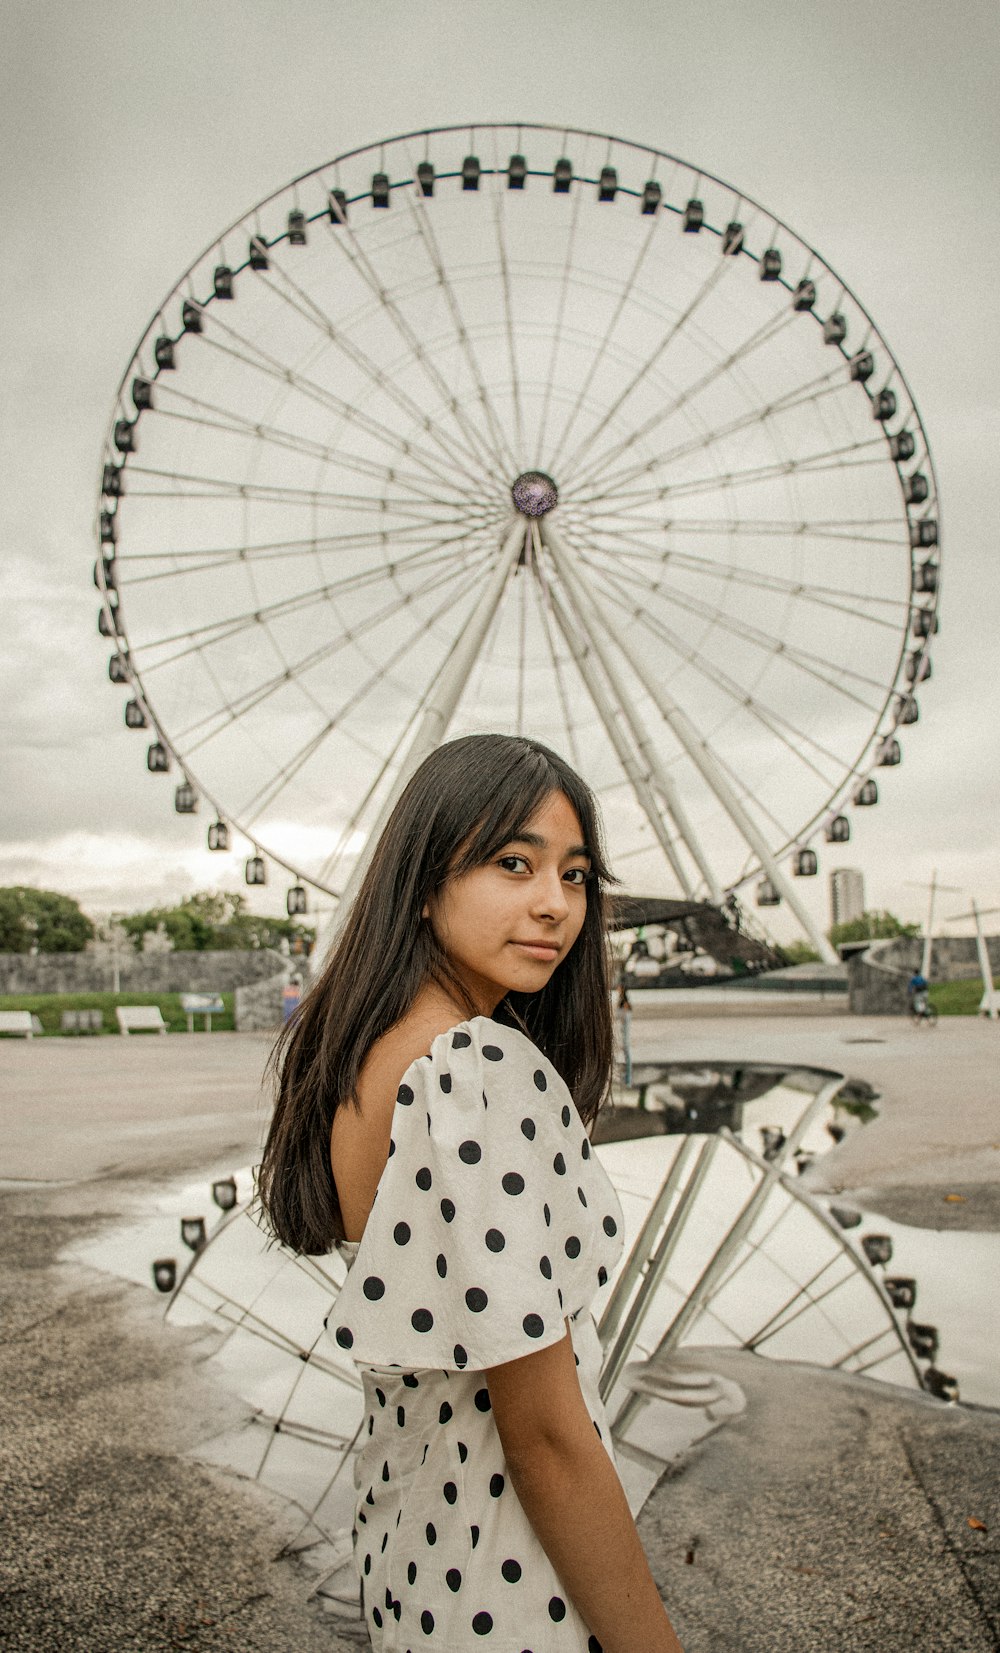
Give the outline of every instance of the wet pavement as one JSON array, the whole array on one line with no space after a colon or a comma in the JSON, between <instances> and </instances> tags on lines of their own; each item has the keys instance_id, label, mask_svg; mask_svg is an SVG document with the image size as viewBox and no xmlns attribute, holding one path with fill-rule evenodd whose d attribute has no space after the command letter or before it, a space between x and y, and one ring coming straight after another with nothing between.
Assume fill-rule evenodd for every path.
<instances>
[{"instance_id":1,"label":"wet pavement","mask_svg":"<svg viewBox=\"0 0 1000 1653\"><path fill-rule=\"evenodd\" d=\"M217 1034L164 1039L0 1041L3 1148L0 1152L0 1277L6 1330L0 1375L6 1402L0 1512L0 1642L19 1653L117 1653L117 1649L238 1649L242 1653L337 1653L359 1642L305 1600L308 1585L279 1551L294 1526L284 1505L258 1487L183 1456L197 1441L236 1422L240 1404L203 1370L212 1334L163 1325L163 1304L146 1290L58 1257L68 1246L151 1203L166 1177L223 1174L253 1161L267 1114L257 1090L268 1041L251 1036ZM718 1349L709 1358L745 1389L748 1411L677 1461L649 1499L639 1527L688 1653L784 1653L784 1649L900 1653L913 1647L975 1653L1000 1646L1000 1412L945 1405L867 1381ZM635 1049L679 1060L756 1060L825 1066L867 1079L881 1092L880 1117L810 1168L809 1179L909 1223L987 1231L999 1228L995 1029L963 1018L927 1034L900 1022L832 1018L654 1024L637 1017Z\"/></svg>"}]
</instances>

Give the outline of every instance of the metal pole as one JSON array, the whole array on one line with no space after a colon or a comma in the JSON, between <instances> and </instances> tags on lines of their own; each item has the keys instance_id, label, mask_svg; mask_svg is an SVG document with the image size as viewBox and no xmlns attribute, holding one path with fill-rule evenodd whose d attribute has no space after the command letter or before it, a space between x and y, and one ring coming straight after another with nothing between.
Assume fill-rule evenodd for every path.
<instances>
[{"instance_id":1,"label":"metal pole","mask_svg":"<svg viewBox=\"0 0 1000 1653\"><path fill-rule=\"evenodd\" d=\"M626 686L600 629L600 617L592 596L574 566L572 552L546 517L540 525L541 537L551 554L557 570L573 601L589 641L598 657L654 784L663 795L669 814L705 881L710 898L717 906L722 902L723 892L687 816L676 783L662 762L649 734L635 712ZM685 888L685 894L691 895L691 888Z\"/></svg>"},{"instance_id":2,"label":"metal pole","mask_svg":"<svg viewBox=\"0 0 1000 1653\"><path fill-rule=\"evenodd\" d=\"M343 890L331 929L331 938L336 935L360 886L384 827L408 781L423 760L442 741L499 603L511 571L524 547L528 524L524 517L518 516L504 540L497 563L455 648L445 662L390 792L382 806Z\"/></svg>"},{"instance_id":3,"label":"metal pole","mask_svg":"<svg viewBox=\"0 0 1000 1653\"><path fill-rule=\"evenodd\" d=\"M776 890L783 895L822 959L828 963L839 963L838 955L800 901L791 883L777 863L764 836L736 794L730 782L718 767L696 728L686 714L651 675L640 655L630 655L630 665L684 749L747 843L751 847ZM552 528L543 528L543 532L551 545ZM598 623L604 628L605 622L594 610Z\"/></svg>"},{"instance_id":4,"label":"metal pole","mask_svg":"<svg viewBox=\"0 0 1000 1653\"><path fill-rule=\"evenodd\" d=\"M976 928L977 952L984 985L984 993L981 1009L990 1020L996 1020L998 1013L991 966L982 927L981 914L974 898L971 903Z\"/></svg>"},{"instance_id":5,"label":"metal pole","mask_svg":"<svg viewBox=\"0 0 1000 1653\"><path fill-rule=\"evenodd\" d=\"M664 823L660 809L647 779L615 718L615 709L594 669L585 640L587 634L581 620L579 625L574 624L574 617L568 614L557 591L550 586L549 595L553 612L593 703L630 782L635 796L671 866L685 896L694 899L689 880Z\"/></svg>"},{"instance_id":6,"label":"metal pole","mask_svg":"<svg viewBox=\"0 0 1000 1653\"><path fill-rule=\"evenodd\" d=\"M925 979L929 981L932 957L934 912L937 887L937 871L933 868L929 891L929 903L927 924L924 939L922 955L921 972Z\"/></svg>"}]
</instances>

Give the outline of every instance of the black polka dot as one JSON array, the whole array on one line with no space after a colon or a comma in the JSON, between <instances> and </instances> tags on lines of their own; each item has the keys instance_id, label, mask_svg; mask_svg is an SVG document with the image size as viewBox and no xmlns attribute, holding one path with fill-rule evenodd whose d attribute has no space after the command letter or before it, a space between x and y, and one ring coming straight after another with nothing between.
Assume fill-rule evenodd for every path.
<instances>
[{"instance_id":1,"label":"black polka dot","mask_svg":"<svg viewBox=\"0 0 1000 1653\"><path fill-rule=\"evenodd\" d=\"M484 1387L477 1391L474 1398L476 1408L483 1413L491 1411L491 1402L488 1388Z\"/></svg>"},{"instance_id":2,"label":"black polka dot","mask_svg":"<svg viewBox=\"0 0 1000 1653\"><path fill-rule=\"evenodd\" d=\"M553 1167L557 1175L564 1175L566 1171L565 1161L561 1152L555 1155L553 1162Z\"/></svg>"},{"instance_id":3,"label":"black polka dot","mask_svg":"<svg viewBox=\"0 0 1000 1653\"><path fill-rule=\"evenodd\" d=\"M420 1618L421 1627L425 1634L429 1635L433 1632L434 1626L434 1619L432 1613L428 1610L424 1610L421 1614L421 1620Z\"/></svg>"},{"instance_id":4,"label":"black polka dot","mask_svg":"<svg viewBox=\"0 0 1000 1653\"><path fill-rule=\"evenodd\" d=\"M388 1154L388 1157L392 1157L396 1150L396 1145L394 1139L390 1138Z\"/></svg>"},{"instance_id":5,"label":"black polka dot","mask_svg":"<svg viewBox=\"0 0 1000 1653\"><path fill-rule=\"evenodd\" d=\"M606 1268L602 1265L598 1268L598 1283L602 1288L606 1283L608 1279L608 1273Z\"/></svg>"},{"instance_id":6,"label":"black polka dot","mask_svg":"<svg viewBox=\"0 0 1000 1653\"><path fill-rule=\"evenodd\" d=\"M522 1574L522 1569L519 1563L513 1559L506 1559L501 1566L501 1572L503 1579L509 1583L514 1583L518 1582Z\"/></svg>"},{"instance_id":7,"label":"black polka dot","mask_svg":"<svg viewBox=\"0 0 1000 1653\"><path fill-rule=\"evenodd\" d=\"M384 1408L386 1404L386 1397L383 1391L380 1387L376 1387L375 1392L377 1400L380 1407Z\"/></svg>"},{"instance_id":8,"label":"black polka dot","mask_svg":"<svg viewBox=\"0 0 1000 1653\"><path fill-rule=\"evenodd\" d=\"M586 1208L588 1204L585 1193L582 1187L578 1186L577 1191L580 1202L583 1207Z\"/></svg>"},{"instance_id":9,"label":"black polka dot","mask_svg":"<svg viewBox=\"0 0 1000 1653\"><path fill-rule=\"evenodd\" d=\"M493 1617L486 1611L479 1611L473 1618L472 1623L472 1627L475 1633L480 1636L488 1635L492 1631L493 1625Z\"/></svg>"},{"instance_id":10,"label":"black polka dot","mask_svg":"<svg viewBox=\"0 0 1000 1653\"><path fill-rule=\"evenodd\" d=\"M429 1190L432 1184L432 1178L430 1169L426 1167L422 1167L417 1172L414 1179L417 1187L424 1191Z\"/></svg>"},{"instance_id":11,"label":"black polka dot","mask_svg":"<svg viewBox=\"0 0 1000 1653\"><path fill-rule=\"evenodd\" d=\"M451 1043L453 1049L464 1049L471 1045L471 1036L467 1033L460 1031L456 1031L453 1035Z\"/></svg>"},{"instance_id":12,"label":"black polka dot","mask_svg":"<svg viewBox=\"0 0 1000 1653\"><path fill-rule=\"evenodd\" d=\"M429 1332L433 1325L433 1316L430 1310L423 1308L418 1308L411 1314L411 1324L414 1330L423 1333Z\"/></svg>"},{"instance_id":13,"label":"black polka dot","mask_svg":"<svg viewBox=\"0 0 1000 1653\"><path fill-rule=\"evenodd\" d=\"M502 1178L502 1187L507 1194L513 1196L521 1195L525 1186L524 1178L516 1172L508 1172Z\"/></svg>"},{"instance_id":14,"label":"black polka dot","mask_svg":"<svg viewBox=\"0 0 1000 1653\"><path fill-rule=\"evenodd\" d=\"M603 1227L605 1232L610 1238L617 1234L617 1224L614 1218L609 1215L603 1219Z\"/></svg>"},{"instance_id":15,"label":"black polka dot","mask_svg":"<svg viewBox=\"0 0 1000 1653\"><path fill-rule=\"evenodd\" d=\"M544 1334L544 1323L541 1317L534 1313L530 1313L524 1317L522 1324L524 1331L529 1337L536 1338Z\"/></svg>"},{"instance_id":16,"label":"black polka dot","mask_svg":"<svg viewBox=\"0 0 1000 1653\"><path fill-rule=\"evenodd\" d=\"M550 1208L546 1202L543 1206L543 1215L546 1226L551 1226L551 1215Z\"/></svg>"},{"instance_id":17,"label":"black polka dot","mask_svg":"<svg viewBox=\"0 0 1000 1653\"><path fill-rule=\"evenodd\" d=\"M450 1073L444 1071L439 1077L439 1084L441 1091L445 1094L450 1094L452 1087L452 1079Z\"/></svg>"},{"instance_id":18,"label":"black polka dot","mask_svg":"<svg viewBox=\"0 0 1000 1653\"><path fill-rule=\"evenodd\" d=\"M473 1549L477 1548L480 1534L480 1530L478 1525L472 1525L470 1529L471 1544Z\"/></svg>"},{"instance_id":19,"label":"black polka dot","mask_svg":"<svg viewBox=\"0 0 1000 1653\"><path fill-rule=\"evenodd\" d=\"M381 1628L383 1622L380 1610L376 1606L372 1610L372 1616L374 1621L379 1628Z\"/></svg>"},{"instance_id":20,"label":"black polka dot","mask_svg":"<svg viewBox=\"0 0 1000 1653\"><path fill-rule=\"evenodd\" d=\"M468 1448L464 1442L460 1441L457 1443L460 1462L464 1464L468 1457Z\"/></svg>"},{"instance_id":21,"label":"black polka dot","mask_svg":"<svg viewBox=\"0 0 1000 1653\"><path fill-rule=\"evenodd\" d=\"M536 1133L536 1128L535 1123L529 1116L522 1120L520 1128L522 1133L528 1141L534 1140Z\"/></svg>"},{"instance_id":22,"label":"black polka dot","mask_svg":"<svg viewBox=\"0 0 1000 1653\"><path fill-rule=\"evenodd\" d=\"M470 1139L462 1142L458 1150L460 1159L465 1163L471 1165L479 1163L482 1157L481 1145Z\"/></svg>"},{"instance_id":23,"label":"black polka dot","mask_svg":"<svg viewBox=\"0 0 1000 1653\"><path fill-rule=\"evenodd\" d=\"M500 1062L503 1058L503 1053L502 1049L494 1045L482 1045L482 1054L485 1060L495 1062Z\"/></svg>"},{"instance_id":24,"label":"black polka dot","mask_svg":"<svg viewBox=\"0 0 1000 1653\"><path fill-rule=\"evenodd\" d=\"M405 1408L401 1405L397 1407L397 1425L401 1428L405 1427Z\"/></svg>"},{"instance_id":25,"label":"black polka dot","mask_svg":"<svg viewBox=\"0 0 1000 1653\"><path fill-rule=\"evenodd\" d=\"M368 1421L368 1431L369 1435L372 1435L374 1427L374 1416L370 1415Z\"/></svg>"},{"instance_id":26,"label":"black polka dot","mask_svg":"<svg viewBox=\"0 0 1000 1653\"><path fill-rule=\"evenodd\" d=\"M449 1480L443 1484L443 1495L446 1502L450 1505L454 1505L457 1499L457 1487L455 1483Z\"/></svg>"},{"instance_id":27,"label":"black polka dot","mask_svg":"<svg viewBox=\"0 0 1000 1653\"><path fill-rule=\"evenodd\" d=\"M354 1341L352 1332L345 1326L341 1326L337 1328L335 1335L336 1341L342 1348L349 1349L352 1347Z\"/></svg>"},{"instance_id":28,"label":"black polka dot","mask_svg":"<svg viewBox=\"0 0 1000 1653\"><path fill-rule=\"evenodd\" d=\"M414 1099L414 1092L410 1086L403 1084L398 1088L396 1101L402 1105L407 1106L411 1105Z\"/></svg>"},{"instance_id":29,"label":"black polka dot","mask_svg":"<svg viewBox=\"0 0 1000 1653\"><path fill-rule=\"evenodd\" d=\"M407 1571L407 1576L408 1582L411 1586L415 1583L417 1575L417 1567L415 1562L411 1560L408 1564Z\"/></svg>"},{"instance_id":30,"label":"black polka dot","mask_svg":"<svg viewBox=\"0 0 1000 1653\"><path fill-rule=\"evenodd\" d=\"M400 1246L406 1245L409 1241L411 1237L411 1229L407 1223L401 1221L394 1226L393 1233L393 1237L396 1244Z\"/></svg>"},{"instance_id":31,"label":"black polka dot","mask_svg":"<svg viewBox=\"0 0 1000 1653\"><path fill-rule=\"evenodd\" d=\"M495 1228L491 1228L486 1232L485 1239L485 1243L488 1249L497 1254L504 1249L506 1243L505 1238L502 1232Z\"/></svg>"},{"instance_id":32,"label":"black polka dot","mask_svg":"<svg viewBox=\"0 0 1000 1653\"><path fill-rule=\"evenodd\" d=\"M386 1609L390 1611L392 1610L393 1598L391 1590L388 1587L385 1592L385 1603Z\"/></svg>"},{"instance_id":33,"label":"black polka dot","mask_svg":"<svg viewBox=\"0 0 1000 1653\"><path fill-rule=\"evenodd\" d=\"M382 1468L381 1475L383 1482L389 1482L390 1478L390 1473L387 1461L384 1461Z\"/></svg>"},{"instance_id":34,"label":"black polka dot","mask_svg":"<svg viewBox=\"0 0 1000 1653\"><path fill-rule=\"evenodd\" d=\"M385 1283L379 1276L370 1276L365 1279L362 1289L365 1297L371 1301L379 1301L385 1293Z\"/></svg>"},{"instance_id":35,"label":"black polka dot","mask_svg":"<svg viewBox=\"0 0 1000 1653\"><path fill-rule=\"evenodd\" d=\"M547 1088L547 1082L545 1074L541 1069L536 1069L533 1075L533 1080L536 1087L540 1092L544 1092Z\"/></svg>"},{"instance_id":36,"label":"black polka dot","mask_svg":"<svg viewBox=\"0 0 1000 1653\"><path fill-rule=\"evenodd\" d=\"M561 1121L564 1127L569 1127L571 1116L571 1112L568 1105L564 1105L561 1111Z\"/></svg>"},{"instance_id":37,"label":"black polka dot","mask_svg":"<svg viewBox=\"0 0 1000 1653\"><path fill-rule=\"evenodd\" d=\"M460 1369L464 1368L468 1362L468 1354L464 1347L459 1342L454 1346L453 1353L453 1358L456 1366Z\"/></svg>"},{"instance_id":38,"label":"black polka dot","mask_svg":"<svg viewBox=\"0 0 1000 1653\"><path fill-rule=\"evenodd\" d=\"M440 1201L440 1207L443 1218L448 1223L452 1222L456 1213L456 1208L454 1204L450 1199L445 1198Z\"/></svg>"},{"instance_id":39,"label":"black polka dot","mask_svg":"<svg viewBox=\"0 0 1000 1653\"><path fill-rule=\"evenodd\" d=\"M585 1137L581 1145L581 1155L584 1160L588 1160L590 1157L591 1149L589 1140Z\"/></svg>"},{"instance_id":40,"label":"black polka dot","mask_svg":"<svg viewBox=\"0 0 1000 1653\"><path fill-rule=\"evenodd\" d=\"M566 1606L564 1601L559 1596L553 1596L548 1603L548 1610L550 1618L555 1622L560 1622L566 1617Z\"/></svg>"},{"instance_id":41,"label":"black polka dot","mask_svg":"<svg viewBox=\"0 0 1000 1653\"><path fill-rule=\"evenodd\" d=\"M446 1573L445 1577L447 1585L453 1593L457 1593L461 1587L462 1579L462 1573L456 1568L449 1568Z\"/></svg>"},{"instance_id":42,"label":"black polka dot","mask_svg":"<svg viewBox=\"0 0 1000 1653\"><path fill-rule=\"evenodd\" d=\"M505 1486L505 1480L503 1475L499 1473L495 1473L490 1480L489 1487L490 1495L494 1498L499 1498L503 1493Z\"/></svg>"},{"instance_id":43,"label":"black polka dot","mask_svg":"<svg viewBox=\"0 0 1000 1653\"><path fill-rule=\"evenodd\" d=\"M415 1389L419 1387L419 1381L414 1374L407 1373L401 1378L404 1386Z\"/></svg>"},{"instance_id":44,"label":"black polka dot","mask_svg":"<svg viewBox=\"0 0 1000 1653\"><path fill-rule=\"evenodd\" d=\"M474 1287L468 1289L465 1294L465 1301L470 1311L474 1313L480 1313L487 1307L488 1301L487 1293L482 1288Z\"/></svg>"},{"instance_id":45,"label":"black polka dot","mask_svg":"<svg viewBox=\"0 0 1000 1653\"><path fill-rule=\"evenodd\" d=\"M449 1421L453 1415L453 1410L449 1402L445 1401L441 1404L439 1412L439 1422L442 1426Z\"/></svg>"},{"instance_id":46,"label":"black polka dot","mask_svg":"<svg viewBox=\"0 0 1000 1653\"><path fill-rule=\"evenodd\" d=\"M539 1263L539 1269L544 1278L551 1280L552 1276L552 1266L550 1260L547 1255L543 1255Z\"/></svg>"},{"instance_id":47,"label":"black polka dot","mask_svg":"<svg viewBox=\"0 0 1000 1653\"><path fill-rule=\"evenodd\" d=\"M565 1249L567 1256L571 1259L575 1259L580 1255L581 1249L581 1241L576 1235L570 1235L565 1242Z\"/></svg>"},{"instance_id":48,"label":"black polka dot","mask_svg":"<svg viewBox=\"0 0 1000 1653\"><path fill-rule=\"evenodd\" d=\"M364 1562L364 1572L366 1575L370 1574L372 1561L371 1553L367 1553Z\"/></svg>"},{"instance_id":49,"label":"black polka dot","mask_svg":"<svg viewBox=\"0 0 1000 1653\"><path fill-rule=\"evenodd\" d=\"M604 1653L603 1646L599 1641L597 1637L591 1634L588 1638L587 1648L589 1653Z\"/></svg>"},{"instance_id":50,"label":"black polka dot","mask_svg":"<svg viewBox=\"0 0 1000 1653\"><path fill-rule=\"evenodd\" d=\"M435 1546L437 1538L436 1529L432 1523L427 1523L425 1530L426 1543L430 1546Z\"/></svg>"}]
</instances>

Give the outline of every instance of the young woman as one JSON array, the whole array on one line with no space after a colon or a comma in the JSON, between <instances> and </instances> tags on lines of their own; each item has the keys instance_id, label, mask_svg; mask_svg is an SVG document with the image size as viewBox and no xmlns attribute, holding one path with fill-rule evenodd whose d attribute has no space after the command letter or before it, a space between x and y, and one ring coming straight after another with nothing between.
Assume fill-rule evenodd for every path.
<instances>
[{"instance_id":1,"label":"young woman","mask_svg":"<svg viewBox=\"0 0 1000 1653\"><path fill-rule=\"evenodd\" d=\"M649 1571L617 1474L598 1388L600 1347L589 1306L622 1252L621 1208L586 1134L609 1087L612 1035L603 907L606 868L595 802L585 784L554 752L529 739L483 734L438 748L413 775L390 818L324 972L279 1040L277 1104L260 1171L260 1195L274 1233L301 1253L340 1249L351 1268L328 1319L328 1335L359 1364L367 1407L358 1464L355 1549L372 1646L380 1650L488 1648L507 1653L681 1653Z\"/></svg>"}]
</instances>

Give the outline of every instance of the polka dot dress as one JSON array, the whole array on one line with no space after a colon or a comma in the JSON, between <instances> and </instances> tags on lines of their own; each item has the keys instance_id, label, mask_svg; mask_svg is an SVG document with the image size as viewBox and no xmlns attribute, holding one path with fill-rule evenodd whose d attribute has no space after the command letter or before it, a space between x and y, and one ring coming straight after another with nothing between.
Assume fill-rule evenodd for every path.
<instances>
[{"instance_id":1,"label":"polka dot dress","mask_svg":"<svg viewBox=\"0 0 1000 1653\"><path fill-rule=\"evenodd\" d=\"M359 1364L367 1403L362 1446L356 1461L355 1553L372 1647L385 1653L484 1648L500 1653L598 1653L601 1648L568 1597L516 1497L493 1419L484 1370L560 1341L569 1319L582 1393L598 1433L610 1454L610 1437L598 1390L601 1351L589 1305L621 1256L622 1215L615 1192L594 1154L567 1087L551 1064L525 1035L480 1015L438 1036L428 1054L410 1065L398 1090L387 1162L362 1241L341 1248L351 1270L328 1319L328 1335Z\"/></svg>"}]
</instances>

